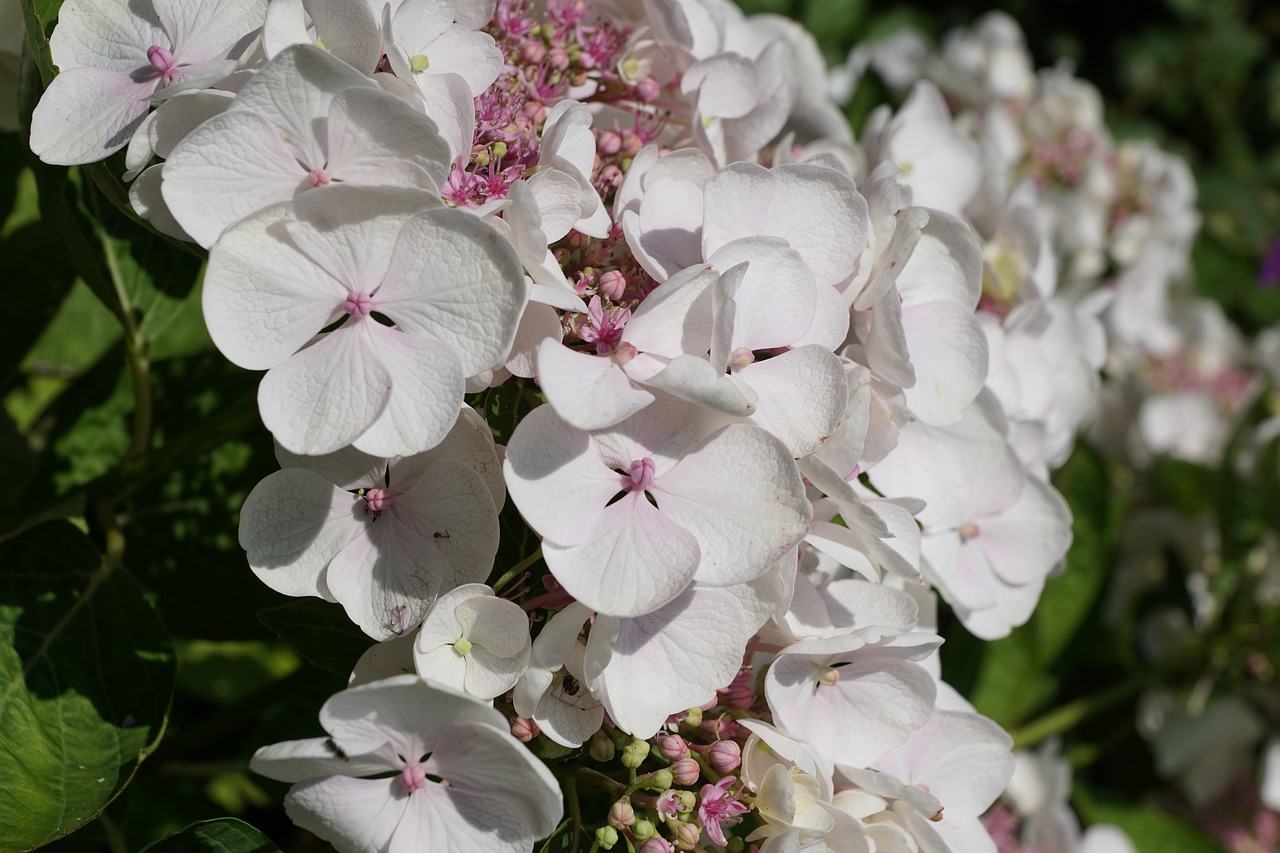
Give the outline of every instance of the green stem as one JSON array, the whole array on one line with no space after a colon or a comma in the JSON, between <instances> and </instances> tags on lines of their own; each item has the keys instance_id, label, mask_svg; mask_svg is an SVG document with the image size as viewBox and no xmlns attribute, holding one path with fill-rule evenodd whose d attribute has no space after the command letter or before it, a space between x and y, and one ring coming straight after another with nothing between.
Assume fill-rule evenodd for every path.
<instances>
[{"instance_id":1,"label":"green stem","mask_svg":"<svg viewBox=\"0 0 1280 853\"><path fill-rule=\"evenodd\" d=\"M1049 738L1063 733L1073 728L1084 720L1121 703L1155 680L1151 674L1147 673L1105 690L1074 700L1023 726L1013 733L1014 750L1027 749Z\"/></svg>"},{"instance_id":2,"label":"green stem","mask_svg":"<svg viewBox=\"0 0 1280 853\"><path fill-rule=\"evenodd\" d=\"M104 812L97 819L102 829L110 853L129 853L129 847L122 831L117 823Z\"/></svg>"},{"instance_id":3,"label":"green stem","mask_svg":"<svg viewBox=\"0 0 1280 853\"><path fill-rule=\"evenodd\" d=\"M504 587L516 579L526 570L539 560L543 558L540 545L535 551L501 576L493 586L496 593L501 594Z\"/></svg>"},{"instance_id":4,"label":"green stem","mask_svg":"<svg viewBox=\"0 0 1280 853\"><path fill-rule=\"evenodd\" d=\"M577 851L582 828L582 819L577 787L577 778L570 776L565 779L565 795L568 802L573 831L572 849Z\"/></svg>"}]
</instances>

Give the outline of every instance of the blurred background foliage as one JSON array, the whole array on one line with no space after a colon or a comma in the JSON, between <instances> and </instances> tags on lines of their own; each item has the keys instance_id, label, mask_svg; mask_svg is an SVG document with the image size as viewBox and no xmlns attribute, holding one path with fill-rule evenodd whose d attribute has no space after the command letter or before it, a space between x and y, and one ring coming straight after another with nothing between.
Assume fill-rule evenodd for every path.
<instances>
[{"instance_id":1,"label":"blurred background foliage","mask_svg":"<svg viewBox=\"0 0 1280 853\"><path fill-rule=\"evenodd\" d=\"M88 168L71 173L35 162L16 133L0 136L0 303L6 307L0 345L0 455L6 480L0 494L0 535L7 560L24 560L14 543L30 548L42 520L70 518L79 530L59 525L55 532L103 555L103 566L135 578L148 606L168 627L177 670L165 731L120 796L97 803L48 837L88 824L52 849L134 851L196 820L231 814L258 827L286 851L325 847L290 825L279 806L286 787L248 774L247 760L257 746L308 732L324 699L340 688L364 641L329 604L286 600L255 580L235 539L238 508L251 487L275 467L269 436L256 420L256 376L229 365L213 348L200 320L200 259L142 229L109 204ZM1198 178L1205 226L1195 249L1195 288L1220 302L1247 334L1280 320L1280 290L1258 285L1261 259L1280 229L1280 3L1237 0L1048 3L1008 0L994 4L1022 24L1038 67L1069 61L1104 94L1110 123L1119 137L1150 136L1188 158ZM1059 733L1083 783L1074 803L1086 819L1120 821L1145 851L1216 849L1176 816L1180 804L1160 789L1150 753L1134 726L1138 693L1156 682L1200 679L1210 659L1219 677L1253 683L1249 660L1280 660L1274 625L1239 625L1224 611L1221 630L1190 667L1153 670L1137 655L1133 612L1113 631L1104 617L1107 586L1131 509L1152 497L1084 446L1055 479L1077 515L1068 572L1051 581L1038 616L1007 640L985 645L948 625L948 675L983 711L1011 729L1025 746ZM788 14L815 32L831 63L842 62L852 46L910 24L935 38L993 8L989 3L923 0L908 7L860 0L740 0L747 11ZM1152 476L1164 500L1189 513L1228 522L1219 576L1229 593L1263 529L1280 515L1274 489L1260 491L1224 472L1163 463ZM116 651L101 637L98 647L64 649L57 667L106 666ZM854 127L889 94L871 78L848 108ZM511 403L496 392L475 401L497 424ZM527 554L518 542L505 545L496 570L504 571ZM1168 582L1159 593L1191 606L1178 582ZM34 66L26 66L27 105L38 93ZM20 593L6 580L0 604ZM21 615L0 619L7 630Z\"/></svg>"}]
</instances>

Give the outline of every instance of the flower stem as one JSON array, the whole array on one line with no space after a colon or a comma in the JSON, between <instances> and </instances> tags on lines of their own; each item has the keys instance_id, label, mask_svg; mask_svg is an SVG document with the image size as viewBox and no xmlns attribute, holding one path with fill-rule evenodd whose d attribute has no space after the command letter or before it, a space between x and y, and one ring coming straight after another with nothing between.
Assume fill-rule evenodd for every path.
<instances>
[{"instance_id":1,"label":"flower stem","mask_svg":"<svg viewBox=\"0 0 1280 853\"><path fill-rule=\"evenodd\" d=\"M515 566L503 574L493 586L495 593L501 594L502 588L517 578L527 569L543 557L540 546L531 554L522 560Z\"/></svg>"}]
</instances>

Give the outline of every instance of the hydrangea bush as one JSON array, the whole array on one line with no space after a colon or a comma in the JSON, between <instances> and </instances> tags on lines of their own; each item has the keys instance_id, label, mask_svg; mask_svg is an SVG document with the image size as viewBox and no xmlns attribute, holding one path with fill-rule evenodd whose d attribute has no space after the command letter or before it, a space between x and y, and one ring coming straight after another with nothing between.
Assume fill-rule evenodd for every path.
<instances>
[{"instance_id":1,"label":"hydrangea bush","mask_svg":"<svg viewBox=\"0 0 1280 853\"><path fill-rule=\"evenodd\" d=\"M6 742L15 779L4 846L35 847L89 822L118 851L130 816L103 811L158 742L170 712L174 652L156 612L177 629L183 666L237 658L238 618L200 595L234 583L233 610L258 614L286 645L254 646L227 675L189 690L224 710L204 737L246 736L255 751L206 796L237 815L281 801L291 823L343 851L994 851L1131 851L1130 820L1091 806L1087 832L1069 804L1072 763L1051 737L1157 681L1071 704L1034 668L1020 685L1008 652L1033 634L1048 659L1084 624L1105 568L1094 507L1087 507L1085 562L1072 557L1073 507L1055 485L1162 458L1215 466L1231 448L1276 475L1275 424L1256 415L1279 368L1275 332L1250 344L1212 301L1187 294L1190 248L1201 222L1187 163L1148 140L1116 141L1095 89L1063 65L1037 73L1016 22L996 14L949 34L938 49L912 30L862 44L830 71L816 39L786 17L746 14L727 0L71 0L23 3L30 44L25 119L42 217L56 231L61 257L122 323L128 383L133 428L118 459L65 472L57 502L26 508L4 548L15 570L6 728L40 731L39 743ZM1235 764L1205 782L1220 728L1252 756L1277 705L1207 685L1196 709L1171 692L1146 691L1139 720L1163 774L1188 779L1191 800L1205 803L1242 777ZM238 527L143 545L134 497L149 490L238 516ZM1200 649L1172 607L1140 625L1147 659L1172 674ZM165 332L184 322L208 335L207 386L163 365ZM157 844L264 850L256 829L230 820L201 824ZM1028 724L990 700L992 675L1013 678L1048 714ZM154 561L159 609L122 568L126 534L133 553ZM1226 593L1206 574L1193 628L1220 626ZM853 132L842 105L870 82L890 93ZM249 475L246 487L223 492L205 477L204 458ZM227 441L259 421L270 437L247 463ZM1143 591L1140 571L1121 568L1110 603L1121 610ZM1277 560L1264 553L1247 586L1265 610ZM179 744L161 766L177 777L203 772ZM1124 566L1167 554L1138 532ZM93 720L79 747L52 710ZM201 261L200 288L184 301L169 293ZM64 566L71 587L43 588L48 561ZM121 642L128 660L68 648ZM173 567L202 548L231 558ZM1259 795L1274 809L1280 783L1271 776Z\"/></svg>"}]
</instances>

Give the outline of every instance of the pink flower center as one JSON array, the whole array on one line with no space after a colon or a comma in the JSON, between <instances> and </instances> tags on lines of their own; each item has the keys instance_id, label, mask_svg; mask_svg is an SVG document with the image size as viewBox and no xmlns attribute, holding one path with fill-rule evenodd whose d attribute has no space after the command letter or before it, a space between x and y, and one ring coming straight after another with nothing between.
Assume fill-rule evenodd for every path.
<instances>
[{"instance_id":1,"label":"pink flower center","mask_svg":"<svg viewBox=\"0 0 1280 853\"><path fill-rule=\"evenodd\" d=\"M654 480L655 464L651 458L647 457L636 461L631 464L629 481L624 479L624 488L630 492L643 491L649 489Z\"/></svg>"},{"instance_id":2,"label":"pink flower center","mask_svg":"<svg viewBox=\"0 0 1280 853\"><path fill-rule=\"evenodd\" d=\"M312 171L308 176L308 182L312 188L328 185L332 180L330 172L327 169L319 168Z\"/></svg>"},{"instance_id":3,"label":"pink flower center","mask_svg":"<svg viewBox=\"0 0 1280 853\"><path fill-rule=\"evenodd\" d=\"M755 359L754 353L749 349L745 347L740 347L732 353L729 366L731 370L739 370L753 363Z\"/></svg>"},{"instance_id":4,"label":"pink flower center","mask_svg":"<svg viewBox=\"0 0 1280 853\"><path fill-rule=\"evenodd\" d=\"M980 534L980 527L975 523L971 521L962 525L959 529L959 533L962 540L966 542L975 538Z\"/></svg>"},{"instance_id":5,"label":"pink flower center","mask_svg":"<svg viewBox=\"0 0 1280 853\"><path fill-rule=\"evenodd\" d=\"M405 767L400 776L401 781L407 791L412 793L426 786L428 781L425 769L422 765L415 764Z\"/></svg>"},{"instance_id":6,"label":"pink flower center","mask_svg":"<svg viewBox=\"0 0 1280 853\"><path fill-rule=\"evenodd\" d=\"M358 319L368 316L372 312L374 305L370 295L362 291L357 291L349 294L343 305L343 311Z\"/></svg>"},{"instance_id":7,"label":"pink flower center","mask_svg":"<svg viewBox=\"0 0 1280 853\"><path fill-rule=\"evenodd\" d=\"M378 516L391 505L391 495L388 489L380 488L373 488L365 492L363 496L366 502L368 510Z\"/></svg>"},{"instance_id":8,"label":"pink flower center","mask_svg":"<svg viewBox=\"0 0 1280 853\"><path fill-rule=\"evenodd\" d=\"M174 56L170 50L160 45L152 45L146 51L147 59L154 71L161 75L163 82L167 85L173 82L180 74L180 70L175 64Z\"/></svg>"}]
</instances>

